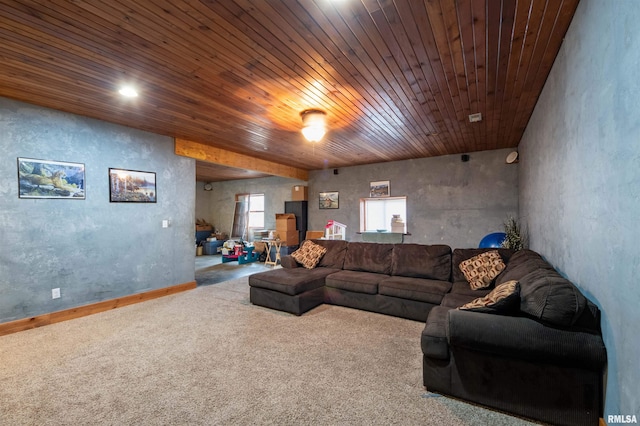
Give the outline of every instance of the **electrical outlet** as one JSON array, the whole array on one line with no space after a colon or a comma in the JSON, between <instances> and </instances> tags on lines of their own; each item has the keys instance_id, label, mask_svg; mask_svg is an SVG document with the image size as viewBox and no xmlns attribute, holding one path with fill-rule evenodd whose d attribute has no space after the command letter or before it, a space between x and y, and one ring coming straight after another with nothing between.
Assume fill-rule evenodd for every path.
<instances>
[{"instance_id":1,"label":"electrical outlet","mask_svg":"<svg viewBox=\"0 0 640 426\"><path fill-rule=\"evenodd\" d=\"M61 297L60 288L53 288L51 292L52 292L52 299L56 299Z\"/></svg>"},{"instance_id":2,"label":"electrical outlet","mask_svg":"<svg viewBox=\"0 0 640 426\"><path fill-rule=\"evenodd\" d=\"M170 224L169 220L162 220L162 227L164 228L168 228Z\"/></svg>"}]
</instances>

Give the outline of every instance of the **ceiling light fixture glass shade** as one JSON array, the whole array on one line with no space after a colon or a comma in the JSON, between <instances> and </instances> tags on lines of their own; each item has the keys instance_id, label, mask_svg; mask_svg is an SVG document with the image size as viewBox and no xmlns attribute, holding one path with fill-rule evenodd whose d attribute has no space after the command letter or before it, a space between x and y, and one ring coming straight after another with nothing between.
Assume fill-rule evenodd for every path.
<instances>
[{"instance_id":1,"label":"ceiling light fixture glass shade","mask_svg":"<svg viewBox=\"0 0 640 426\"><path fill-rule=\"evenodd\" d=\"M326 113L320 110L310 109L302 112L301 116L303 124L302 133L307 140L311 142L319 142L326 133Z\"/></svg>"},{"instance_id":2,"label":"ceiling light fixture glass shade","mask_svg":"<svg viewBox=\"0 0 640 426\"><path fill-rule=\"evenodd\" d=\"M129 98L134 98L138 96L138 93L134 86L127 85L121 87L118 92L123 96Z\"/></svg>"}]
</instances>

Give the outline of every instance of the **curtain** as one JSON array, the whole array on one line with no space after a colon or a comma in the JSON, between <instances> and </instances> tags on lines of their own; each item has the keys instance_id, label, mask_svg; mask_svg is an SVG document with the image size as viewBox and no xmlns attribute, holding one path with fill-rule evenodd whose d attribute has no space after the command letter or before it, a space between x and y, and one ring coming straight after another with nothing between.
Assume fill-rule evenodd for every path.
<instances>
[{"instance_id":1,"label":"curtain","mask_svg":"<svg viewBox=\"0 0 640 426\"><path fill-rule=\"evenodd\" d=\"M247 232L248 226L249 204L249 195L248 194L244 195L237 195L236 200L234 216L232 230L231 238L236 239L241 239L246 241L248 237Z\"/></svg>"}]
</instances>

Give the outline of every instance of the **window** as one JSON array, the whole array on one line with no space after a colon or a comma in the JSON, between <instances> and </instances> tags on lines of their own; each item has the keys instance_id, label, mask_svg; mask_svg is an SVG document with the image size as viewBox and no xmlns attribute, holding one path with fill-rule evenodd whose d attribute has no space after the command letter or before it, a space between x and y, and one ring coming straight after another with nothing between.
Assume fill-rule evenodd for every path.
<instances>
[{"instance_id":1,"label":"window","mask_svg":"<svg viewBox=\"0 0 640 426\"><path fill-rule=\"evenodd\" d=\"M392 231L391 226L392 216L399 215L405 223L403 232L407 234L406 221L407 223L406 204L406 197L386 197L384 198L366 198L360 199L360 232L382 230Z\"/></svg>"},{"instance_id":2,"label":"window","mask_svg":"<svg viewBox=\"0 0 640 426\"><path fill-rule=\"evenodd\" d=\"M264 229L264 194L236 194L236 205L234 217L234 221L232 231L232 237L240 238L247 241L252 234L252 229Z\"/></svg>"},{"instance_id":3,"label":"window","mask_svg":"<svg viewBox=\"0 0 640 426\"><path fill-rule=\"evenodd\" d=\"M248 226L249 228L264 229L264 217L265 219L264 210L264 194L249 194L249 215Z\"/></svg>"}]
</instances>

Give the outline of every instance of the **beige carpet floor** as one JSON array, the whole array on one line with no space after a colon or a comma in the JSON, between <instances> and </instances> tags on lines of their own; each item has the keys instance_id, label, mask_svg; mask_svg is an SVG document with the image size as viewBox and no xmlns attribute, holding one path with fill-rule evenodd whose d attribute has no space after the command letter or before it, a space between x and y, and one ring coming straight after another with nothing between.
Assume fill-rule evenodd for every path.
<instances>
[{"instance_id":1,"label":"beige carpet floor","mask_svg":"<svg viewBox=\"0 0 640 426\"><path fill-rule=\"evenodd\" d=\"M247 277L237 279L78 319L6 336L0 337L0 425L230 425L528 425L526 421L456 400L427 393L421 383L420 323L341 307L323 305L300 317L255 306L249 303Z\"/></svg>"}]
</instances>

